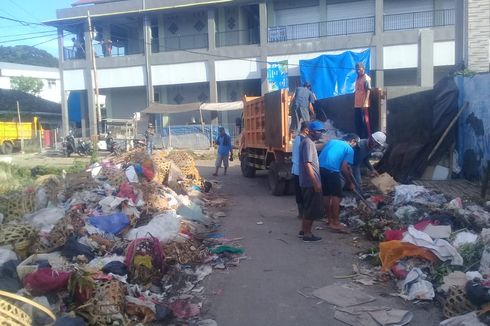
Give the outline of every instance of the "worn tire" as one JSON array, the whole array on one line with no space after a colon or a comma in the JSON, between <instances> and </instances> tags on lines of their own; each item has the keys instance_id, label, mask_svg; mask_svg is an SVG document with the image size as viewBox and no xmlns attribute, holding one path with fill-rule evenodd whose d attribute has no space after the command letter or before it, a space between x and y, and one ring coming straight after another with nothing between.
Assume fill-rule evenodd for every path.
<instances>
[{"instance_id":1,"label":"worn tire","mask_svg":"<svg viewBox=\"0 0 490 326\"><path fill-rule=\"evenodd\" d=\"M13 152L14 147L12 143L10 142L4 142L3 145L3 153L9 155L7 154L12 154Z\"/></svg>"},{"instance_id":2,"label":"worn tire","mask_svg":"<svg viewBox=\"0 0 490 326\"><path fill-rule=\"evenodd\" d=\"M255 168L248 165L249 159L249 157L245 154L243 158L241 160L241 170L244 177L251 178L255 177L256 173L256 169Z\"/></svg>"},{"instance_id":3,"label":"worn tire","mask_svg":"<svg viewBox=\"0 0 490 326\"><path fill-rule=\"evenodd\" d=\"M284 180L280 180L278 174L278 168L276 162L272 162L269 167L269 171L268 176L269 185L272 195L276 196L280 196L284 195L286 188L286 181Z\"/></svg>"},{"instance_id":4,"label":"worn tire","mask_svg":"<svg viewBox=\"0 0 490 326\"><path fill-rule=\"evenodd\" d=\"M5 154L4 150L4 146L2 142L0 145L0 155L3 154Z\"/></svg>"},{"instance_id":5,"label":"worn tire","mask_svg":"<svg viewBox=\"0 0 490 326\"><path fill-rule=\"evenodd\" d=\"M288 196L290 195L294 195L295 193L295 189L294 180L292 179L287 181L286 182L286 183L284 195Z\"/></svg>"}]
</instances>

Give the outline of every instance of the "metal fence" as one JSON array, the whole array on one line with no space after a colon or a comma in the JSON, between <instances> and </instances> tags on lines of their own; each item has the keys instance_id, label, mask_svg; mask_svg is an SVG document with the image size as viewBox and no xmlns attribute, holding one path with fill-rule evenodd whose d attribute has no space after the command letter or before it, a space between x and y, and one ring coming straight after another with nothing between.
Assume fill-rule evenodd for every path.
<instances>
[{"instance_id":1,"label":"metal fence","mask_svg":"<svg viewBox=\"0 0 490 326\"><path fill-rule=\"evenodd\" d=\"M177 125L165 127L158 131L158 136L155 138L154 143L156 147L198 150L207 149L211 147L218 134L219 125L203 125L198 124L194 125ZM239 136L238 130L234 124L223 125L223 126L232 139L232 143L236 143Z\"/></svg>"},{"instance_id":2,"label":"metal fence","mask_svg":"<svg viewBox=\"0 0 490 326\"><path fill-rule=\"evenodd\" d=\"M444 9L442 10L427 11L404 13L398 14L384 15L384 30L387 31L396 30L411 29L455 25L455 9Z\"/></svg>"},{"instance_id":3,"label":"metal fence","mask_svg":"<svg viewBox=\"0 0 490 326\"><path fill-rule=\"evenodd\" d=\"M375 25L375 16L370 16L368 17L326 21L315 23L310 23L300 24L281 26L269 27L268 32L268 42L280 42L292 40L324 37L329 36L346 35L364 33L374 33Z\"/></svg>"},{"instance_id":4,"label":"metal fence","mask_svg":"<svg viewBox=\"0 0 490 326\"><path fill-rule=\"evenodd\" d=\"M229 46L244 45L258 44L260 40L260 34L258 28L252 28L254 29L241 30L222 32L216 32L216 46L219 47Z\"/></svg>"}]
</instances>

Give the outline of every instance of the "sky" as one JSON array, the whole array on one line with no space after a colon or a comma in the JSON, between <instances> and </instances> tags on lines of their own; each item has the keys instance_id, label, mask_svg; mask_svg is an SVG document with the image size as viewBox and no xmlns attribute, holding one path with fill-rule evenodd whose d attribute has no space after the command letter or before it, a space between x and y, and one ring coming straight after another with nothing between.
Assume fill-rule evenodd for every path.
<instances>
[{"instance_id":1,"label":"sky","mask_svg":"<svg viewBox=\"0 0 490 326\"><path fill-rule=\"evenodd\" d=\"M20 23L10 21L0 18L0 46L28 45L35 46L40 49L46 50L54 56L58 58L58 52L57 33L55 28L36 25L34 24L26 26ZM0 16L32 23L40 23L44 21L56 19L56 9L72 7L70 5L77 0L0 0Z\"/></svg>"}]
</instances>

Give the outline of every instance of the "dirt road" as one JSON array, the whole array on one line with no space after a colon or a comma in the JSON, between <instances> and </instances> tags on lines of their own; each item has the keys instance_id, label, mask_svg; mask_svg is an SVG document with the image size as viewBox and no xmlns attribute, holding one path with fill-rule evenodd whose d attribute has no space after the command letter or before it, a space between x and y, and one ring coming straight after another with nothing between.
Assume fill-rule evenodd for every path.
<instances>
[{"instance_id":1,"label":"dirt road","mask_svg":"<svg viewBox=\"0 0 490 326\"><path fill-rule=\"evenodd\" d=\"M246 250L247 260L243 260L238 268L221 272L215 271L206 282L206 292L207 302L204 302L204 315L217 321L220 326L243 326L248 325L261 326L312 325L333 326L346 324L334 319L334 311L332 306L318 299L305 297L315 289L335 283L346 283L350 280L337 280L334 276L352 274L352 264L358 261L354 254L360 250L352 245L352 238L357 235L334 234L325 230L317 230L316 234L323 237L322 243L304 244L297 236L299 226L293 197L273 197L268 193L266 174L260 172L254 180L242 177L238 163L234 161L228 176L211 177L213 161L198 162L203 177L222 181L222 189L218 190L228 199L227 217L222 219L223 230L228 238L245 237L240 243ZM411 325L438 325L441 318L439 310L431 303L413 304L388 295L395 291L392 282L363 288L361 290L377 298L371 305L391 307L413 311L414 315Z\"/></svg>"}]
</instances>

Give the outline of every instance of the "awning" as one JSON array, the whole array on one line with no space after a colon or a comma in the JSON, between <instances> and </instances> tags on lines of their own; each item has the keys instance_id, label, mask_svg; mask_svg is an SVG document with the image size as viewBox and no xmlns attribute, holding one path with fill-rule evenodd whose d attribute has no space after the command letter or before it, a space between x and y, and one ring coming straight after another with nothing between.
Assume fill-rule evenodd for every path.
<instances>
[{"instance_id":1,"label":"awning","mask_svg":"<svg viewBox=\"0 0 490 326\"><path fill-rule=\"evenodd\" d=\"M166 114L187 112L194 111L202 110L207 111L219 111L221 112L226 111L239 110L243 109L243 101L237 101L235 102L211 103L202 103L197 102L185 104L176 105L156 103L153 103L148 107L142 111L142 113L149 114Z\"/></svg>"}]
</instances>

